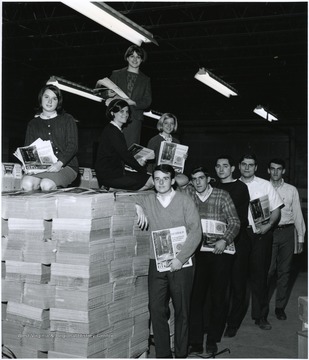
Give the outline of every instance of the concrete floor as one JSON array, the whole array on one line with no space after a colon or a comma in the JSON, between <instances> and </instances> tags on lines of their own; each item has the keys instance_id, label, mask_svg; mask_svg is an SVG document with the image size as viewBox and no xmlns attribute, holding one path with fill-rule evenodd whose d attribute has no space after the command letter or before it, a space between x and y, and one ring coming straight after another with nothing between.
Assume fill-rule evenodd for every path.
<instances>
[{"instance_id":1,"label":"concrete floor","mask_svg":"<svg viewBox=\"0 0 309 360\"><path fill-rule=\"evenodd\" d=\"M298 359L298 337L297 332L302 330L302 324L298 314L298 300L299 296L307 296L308 282L307 271L295 265L291 278L291 295L287 306L285 310L287 315L287 320L283 321L277 320L274 313L274 294L270 302L270 311L268 319L272 326L272 330L262 330L255 325L250 315L251 309L249 304L247 313L237 334L234 338L222 338L221 343L218 343L218 352L228 348L230 351L218 355L217 358L281 358ZM154 346L150 346L148 358L155 358L155 350ZM194 356L190 355L190 358L204 358L209 356L205 353L200 356Z\"/></svg>"}]
</instances>

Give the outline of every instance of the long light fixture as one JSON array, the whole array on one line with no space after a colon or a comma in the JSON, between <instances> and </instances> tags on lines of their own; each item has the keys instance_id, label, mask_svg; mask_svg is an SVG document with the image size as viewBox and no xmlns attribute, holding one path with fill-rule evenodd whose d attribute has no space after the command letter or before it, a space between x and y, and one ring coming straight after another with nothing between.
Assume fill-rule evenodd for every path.
<instances>
[{"instance_id":1,"label":"long light fixture","mask_svg":"<svg viewBox=\"0 0 309 360\"><path fill-rule=\"evenodd\" d=\"M143 113L143 115L147 116L148 117L155 118L153 119L159 120L163 114L153 110L149 110L149 111Z\"/></svg>"},{"instance_id":2,"label":"long light fixture","mask_svg":"<svg viewBox=\"0 0 309 360\"><path fill-rule=\"evenodd\" d=\"M253 112L262 117L270 122L274 121L278 121L278 119L275 115L270 112L266 110L260 105L258 105L253 111Z\"/></svg>"},{"instance_id":3,"label":"long light fixture","mask_svg":"<svg viewBox=\"0 0 309 360\"><path fill-rule=\"evenodd\" d=\"M126 17L109 6L103 2L92 2L88 0L65 0L61 2L96 22L121 36L133 43L141 47L142 42L148 43L151 42L158 45L152 34Z\"/></svg>"},{"instance_id":4,"label":"long light fixture","mask_svg":"<svg viewBox=\"0 0 309 360\"><path fill-rule=\"evenodd\" d=\"M200 68L198 72L195 74L194 78L202 82L216 91L227 97L233 96L237 96L238 95L235 89L213 74L208 70L204 68Z\"/></svg>"},{"instance_id":5,"label":"long light fixture","mask_svg":"<svg viewBox=\"0 0 309 360\"><path fill-rule=\"evenodd\" d=\"M59 89L90 99L98 102L102 102L104 99L101 97L93 94L94 90L80 85L76 83L69 81L59 77L53 76L51 76L49 80L48 80L46 84L56 85Z\"/></svg>"}]
</instances>

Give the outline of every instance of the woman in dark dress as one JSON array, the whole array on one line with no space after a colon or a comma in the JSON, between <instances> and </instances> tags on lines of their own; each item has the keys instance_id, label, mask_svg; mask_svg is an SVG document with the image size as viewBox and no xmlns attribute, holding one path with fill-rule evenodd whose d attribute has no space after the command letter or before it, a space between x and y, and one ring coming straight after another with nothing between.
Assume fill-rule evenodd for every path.
<instances>
[{"instance_id":1,"label":"woman in dark dress","mask_svg":"<svg viewBox=\"0 0 309 360\"><path fill-rule=\"evenodd\" d=\"M127 102L121 99L116 99L111 101L106 110L106 115L110 122L105 127L101 135L99 143L95 168L99 185L104 187L128 190L146 190L153 187L153 182L152 177L148 174L144 163L139 163L129 151L121 128L127 123L130 115L130 108ZM125 169L126 165L136 171L130 171Z\"/></svg>"},{"instance_id":2,"label":"woman in dark dress","mask_svg":"<svg viewBox=\"0 0 309 360\"><path fill-rule=\"evenodd\" d=\"M43 140L50 140L54 153L58 160L50 166L46 171L36 174L29 173L24 176L22 180L21 187L24 191L31 191L40 189L43 191L49 191L54 190L60 187L66 187L72 183L76 178L79 170L78 161L76 156L78 149L78 131L76 121L73 116L65 112L62 107L63 98L60 89L53 85L45 85L40 91L38 96L39 108L38 112L32 120L28 123L25 140L25 147L31 144L39 138Z\"/></svg>"}]
</instances>

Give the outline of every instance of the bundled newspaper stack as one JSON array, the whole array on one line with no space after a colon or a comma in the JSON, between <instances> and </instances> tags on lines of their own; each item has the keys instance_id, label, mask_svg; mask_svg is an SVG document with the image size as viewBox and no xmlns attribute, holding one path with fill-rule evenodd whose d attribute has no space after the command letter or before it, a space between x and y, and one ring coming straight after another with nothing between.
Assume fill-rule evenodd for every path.
<instances>
[{"instance_id":1,"label":"bundled newspaper stack","mask_svg":"<svg viewBox=\"0 0 309 360\"><path fill-rule=\"evenodd\" d=\"M2 188L2 192L7 191L21 190L21 180L23 176L21 164L15 163L2 163L2 184L1 182Z\"/></svg>"},{"instance_id":2,"label":"bundled newspaper stack","mask_svg":"<svg viewBox=\"0 0 309 360\"><path fill-rule=\"evenodd\" d=\"M136 224L135 206L131 203L124 204L115 201L114 194L80 188L72 188L52 192L43 195L37 191L31 194L18 193L5 195L2 223L3 250L2 322L3 344L13 351L18 358L36 358L40 357L59 358L121 358L138 357L148 349L149 325L147 277L149 261L149 235L147 231L141 231ZM34 210L36 205L41 211Z\"/></svg>"}]
</instances>

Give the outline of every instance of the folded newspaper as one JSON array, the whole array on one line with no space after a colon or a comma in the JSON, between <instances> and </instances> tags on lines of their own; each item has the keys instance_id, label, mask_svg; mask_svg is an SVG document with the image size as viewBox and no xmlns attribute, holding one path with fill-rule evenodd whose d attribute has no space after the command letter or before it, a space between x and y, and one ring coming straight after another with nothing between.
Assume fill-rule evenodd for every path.
<instances>
[{"instance_id":1,"label":"folded newspaper","mask_svg":"<svg viewBox=\"0 0 309 360\"><path fill-rule=\"evenodd\" d=\"M128 95L123 91L114 83L107 77L104 77L106 78L100 80L101 85L102 85L109 89L109 90L113 90L118 96L124 99L129 99Z\"/></svg>"},{"instance_id":2,"label":"folded newspaper","mask_svg":"<svg viewBox=\"0 0 309 360\"><path fill-rule=\"evenodd\" d=\"M166 164L170 165L174 168L176 172L181 173L183 173L185 164L186 156L186 155L188 151L188 146L175 143L171 142L163 141L160 146L159 156L158 160L158 164Z\"/></svg>"},{"instance_id":3,"label":"folded newspaper","mask_svg":"<svg viewBox=\"0 0 309 360\"><path fill-rule=\"evenodd\" d=\"M227 224L223 222L214 220L205 219L201 219L202 230L203 234L203 238L202 245L200 251L207 252L213 252L214 250L215 244L217 240L221 238L221 236L225 233L227 226ZM224 251L224 253L231 254L235 254L236 251L235 246L233 241L231 244L227 245Z\"/></svg>"},{"instance_id":4,"label":"folded newspaper","mask_svg":"<svg viewBox=\"0 0 309 360\"><path fill-rule=\"evenodd\" d=\"M181 250L184 243L187 237L186 228L183 226L174 228L152 231L152 239L154 248L157 270L160 272L170 271L170 266L171 262L177 255ZM192 259L190 258L182 267L192 266Z\"/></svg>"},{"instance_id":5,"label":"folded newspaper","mask_svg":"<svg viewBox=\"0 0 309 360\"><path fill-rule=\"evenodd\" d=\"M259 232L260 225L264 223L269 221L270 217L270 207L268 195L265 195L261 197L250 201L249 204L250 212L254 224L253 228L254 232Z\"/></svg>"},{"instance_id":6,"label":"folded newspaper","mask_svg":"<svg viewBox=\"0 0 309 360\"><path fill-rule=\"evenodd\" d=\"M149 149L138 144L134 143L128 148L129 152L131 152L135 159L141 164L141 162L139 161L145 162L145 161L154 159L155 157L154 151L151 149ZM136 170L132 169L130 166L126 165L125 164L125 169L129 171L136 172Z\"/></svg>"},{"instance_id":7,"label":"folded newspaper","mask_svg":"<svg viewBox=\"0 0 309 360\"><path fill-rule=\"evenodd\" d=\"M52 164L56 163L58 159L54 154L52 146L50 140L43 140L39 138L28 146L20 147L17 148L13 155L19 159L23 165L23 169L26 174L35 174L40 173L46 171Z\"/></svg>"}]
</instances>

